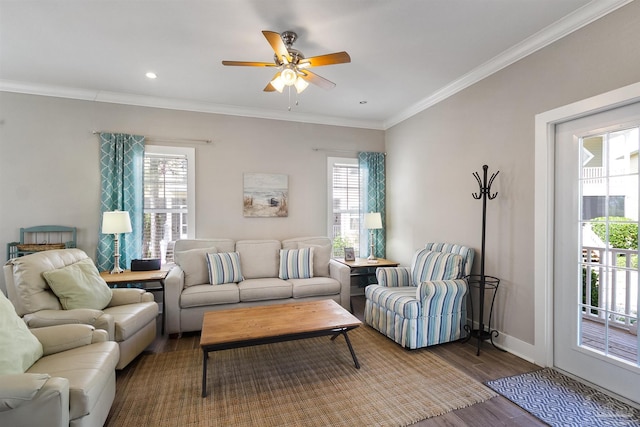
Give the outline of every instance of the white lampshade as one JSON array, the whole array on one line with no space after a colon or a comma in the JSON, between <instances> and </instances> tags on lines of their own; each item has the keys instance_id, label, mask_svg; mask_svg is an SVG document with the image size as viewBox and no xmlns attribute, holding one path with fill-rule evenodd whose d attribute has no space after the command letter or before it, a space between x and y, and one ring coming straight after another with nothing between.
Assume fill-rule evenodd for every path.
<instances>
[{"instance_id":1,"label":"white lampshade","mask_svg":"<svg viewBox=\"0 0 640 427\"><path fill-rule=\"evenodd\" d=\"M111 234L128 233L132 232L132 227L128 211L113 211L109 212L103 212L102 229L102 234Z\"/></svg>"},{"instance_id":2,"label":"white lampshade","mask_svg":"<svg viewBox=\"0 0 640 427\"><path fill-rule=\"evenodd\" d=\"M283 90L285 85L283 81L282 80L281 75L279 72L276 77L271 81L271 86L277 91L281 93L282 93Z\"/></svg>"},{"instance_id":3,"label":"white lampshade","mask_svg":"<svg viewBox=\"0 0 640 427\"><path fill-rule=\"evenodd\" d=\"M297 77L297 75L292 65L286 65L282 71L280 75L280 77L285 85L287 86L291 86L295 84Z\"/></svg>"},{"instance_id":4,"label":"white lampshade","mask_svg":"<svg viewBox=\"0 0 640 427\"><path fill-rule=\"evenodd\" d=\"M302 93L300 92L304 91L308 86L310 84L300 77L298 77L295 83L295 88L296 86L297 93Z\"/></svg>"},{"instance_id":5,"label":"white lampshade","mask_svg":"<svg viewBox=\"0 0 640 427\"><path fill-rule=\"evenodd\" d=\"M381 229L382 227L381 215L378 211L374 213L366 213L364 218L365 226L366 229Z\"/></svg>"}]
</instances>

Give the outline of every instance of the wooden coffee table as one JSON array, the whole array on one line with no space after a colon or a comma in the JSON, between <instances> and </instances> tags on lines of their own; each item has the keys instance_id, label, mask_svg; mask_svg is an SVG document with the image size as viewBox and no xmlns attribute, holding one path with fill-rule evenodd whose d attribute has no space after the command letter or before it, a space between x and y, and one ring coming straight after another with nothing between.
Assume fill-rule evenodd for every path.
<instances>
[{"instance_id":1,"label":"wooden coffee table","mask_svg":"<svg viewBox=\"0 0 640 427\"><path fill-rule=\"evenodd\" d=\"M344 336L356 368L360 366L350 341L347 332L358 327L361 323L358 319L333 300L322 300L310 302L291 303L224 310L208 312L204 314L200 343L203 353L202 397L206 397L207 393L206 383L207 375L208 353L213 351L295 340L323 336L331 336L331 341L340 335Z\"/></svg>"}]
</instances>

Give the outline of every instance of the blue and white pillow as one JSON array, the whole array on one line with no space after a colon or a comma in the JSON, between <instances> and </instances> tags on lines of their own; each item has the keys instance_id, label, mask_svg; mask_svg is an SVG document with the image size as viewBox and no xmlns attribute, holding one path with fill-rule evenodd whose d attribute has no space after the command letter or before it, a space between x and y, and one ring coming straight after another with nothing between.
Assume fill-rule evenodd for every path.
<instances>
[{"instance_id":1,"label":"blue and white pillow","mask_svg":"<svg viewBox=\"0 0 640 427\"><path fill-rule=\"evenodd\" d=\"M448 280L462 278L463 274L463 258L461 255L442 252L436 252L423 249L414 254L411 271L412 284L416 286L425 281Z\"/></svg>"},{"instance_id":2,"label":"blue and white pillow","mask_svg":"<svg viewBox=\"0 0 640 427\"><path fill-rule=\"evenodd\" d=\"M284 249L280 250L280 259L279 278L284 280L291 279L301 279L313 277L313 260L314 248L308 247L309 248L293 249Z\"/></svg>"},{"instance_id":3,"label":"blue and white pillow","mask_svg":"<svg viewBox=\"0 0 640 427\"><path fill-rule=\"evenodd\" d=\"M230 283L236 283L244 280L241 272L240 257L238 252L228 252L226 253L207 253L206 255L209 272L209 280L212 285L216 285Z\"/></svg>"}]
</instances>

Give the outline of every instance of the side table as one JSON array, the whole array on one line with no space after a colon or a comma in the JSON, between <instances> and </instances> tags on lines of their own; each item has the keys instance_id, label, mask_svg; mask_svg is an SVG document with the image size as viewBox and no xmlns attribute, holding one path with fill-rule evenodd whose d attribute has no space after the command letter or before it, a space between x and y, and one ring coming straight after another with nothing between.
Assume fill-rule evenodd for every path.
<instances>
[{"instance_id":1,"label":"side table","mask_svg":"<svg viewBox=\"0 0 640 427\"><path fill-rule=\"evenodd\" d=\"M369 260L365 258L357 258L353 261L346 261L342 258L333 258L337 261L350 267L350 278L363 277L375 277L377 267L396 267L400 264L397 262L377 257L376 262L369 262Z\"/></svg>"},{"instance_id":2,"label":"side table","mask_svg":"<svg viewBox=\"0 0 640 427\"><path fill-rule=\"evenodd\" d=\"M335 258L335 260L346 265L350 267L351 271L351 277L358 277L375 276L376 272L374 271L379 267L396 267L400 264L397 262L381 258L377 258L374 262L370 262L365 258L357 258L353 261L346 261L343 259Z\"/></svg>"},{"instance_id":3,"label":"side table","mask_svg":"<svg viewBox=\"0 0 640 427\"><path fill-rule=\"evenodd\" d=\"M135 283L141 283L158 282L160 285L160 289L146 289L149 291L154 291L161 290L163 298L162 318L161 321L162 335L164 335L165 327L165 284L165 279L171 268L165 269L145 271L136 271L126 270L122 273L115 274L111 274L108 271L100 272L100 275L110 287L116 287L119 285L123 285Z\"/></svg>"}]
</instances>

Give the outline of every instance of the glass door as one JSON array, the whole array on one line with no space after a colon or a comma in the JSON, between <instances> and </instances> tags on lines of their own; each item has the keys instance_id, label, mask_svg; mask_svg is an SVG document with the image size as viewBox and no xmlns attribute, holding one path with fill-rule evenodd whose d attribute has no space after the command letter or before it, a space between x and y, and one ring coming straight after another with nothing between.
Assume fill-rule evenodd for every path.
<instances>
[{"instance_id":1,"label":"glass door","mask_svg":"<svg viewBox=\"0 0 640 427\"><path fill-rule=\"evenodd\" d=\"M556 128L554 282L554 365L558 368L630 400L640 403L640 371L639 340L637 334L638 310L638 226L640 215L639 193L640 103L561 124Z\"/></svg>"}]
</instances>

